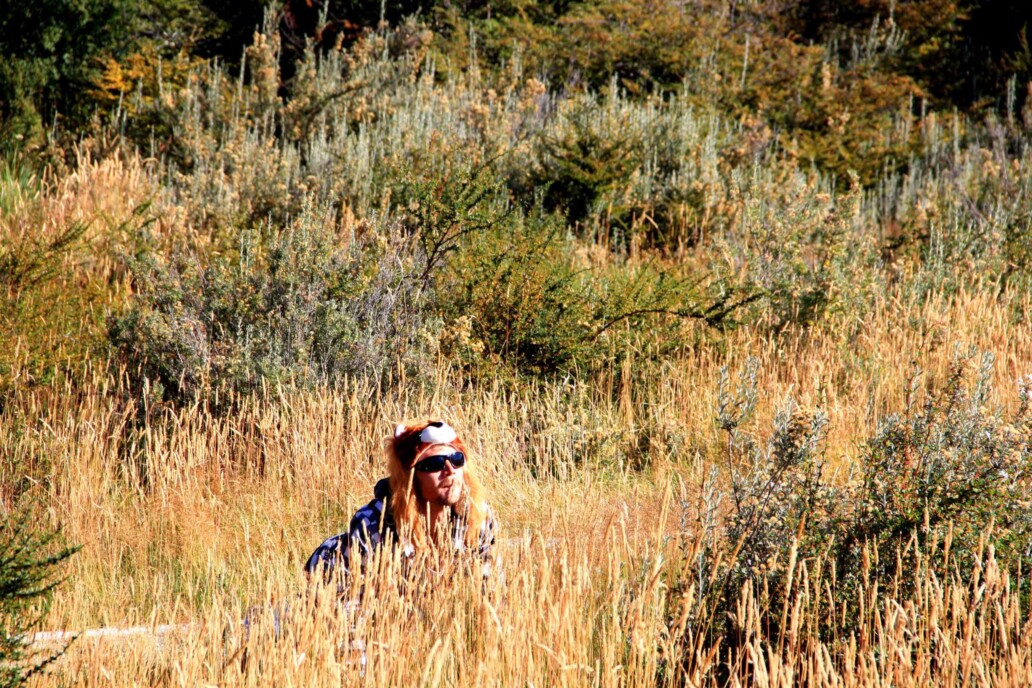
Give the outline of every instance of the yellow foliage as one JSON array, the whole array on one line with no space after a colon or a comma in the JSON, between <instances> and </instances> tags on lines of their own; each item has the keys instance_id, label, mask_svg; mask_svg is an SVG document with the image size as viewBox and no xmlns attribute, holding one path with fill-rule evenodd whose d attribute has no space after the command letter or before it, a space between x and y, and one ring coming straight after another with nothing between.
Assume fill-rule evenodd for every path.
<instances>
[{"instance_id":1,"label":"yellow foliage","mask_svg":"<svg viewBox=\"0 0 1032 688\"><path fill-rule=\"evenodd\" d=\"M90 95L98 102L108 107L118 106L125 112L131 115L136 113L140 108L154 105L156 99L161 98L170 105L173 93L187 83L193 70L205 62L201 58L193 57L183 51L169 59L161 57L154 45L146 44L120 62L110 55L99 58L99 74L94 80Z\"/></svg>"}]
</instances>

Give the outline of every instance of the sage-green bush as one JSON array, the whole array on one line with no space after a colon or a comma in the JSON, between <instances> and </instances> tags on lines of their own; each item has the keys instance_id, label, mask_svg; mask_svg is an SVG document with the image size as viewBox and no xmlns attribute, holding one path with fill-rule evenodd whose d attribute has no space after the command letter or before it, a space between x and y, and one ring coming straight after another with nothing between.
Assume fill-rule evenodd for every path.
<instances>
[{"instance_id":1,"label":"sage-green bush","mask_svg":"<svg viewBox=\"0 0 1032 688\"><path fill-rule=\"evenodd\" d=\"M917 143L906 167L887 166L878 185L821 174L760 119L732 119L688 90L646 98L630 95L615 83L602 94L556 92L524 74L518 59L494 73L440 69L428 28L411 19L395 29L374 31L345 51L305 55L285 96L277 79L279 51L275 30L258 34L237 77L206 65L181 85L169 86L134 110L163 125L162 191L205 238L174 261L163 246L136 260L138 280L169 285L141 292L135 308L112 322L111 336L129 368L161 380L165 389L194 386L211 376L251 390L259 377L333 379L343 371L385 373L388 359L417 359L426 338L403 326L375 355L342 354L290 331L335 332L317 341L355 342L364 322L392 322L393 315L357 315L364 288L312 287L339 300L323 310L278 306L278 286L253 287L260 299L235 285L234 260L259 235L264 261L273 237L293 236L298 218L309 217L303 234L348 264L376 263L375 247L392 246L398 261L386 293L406 293L407 321L442 328L430 346L474 369L548 375L614 360L641 337L652 351L676 350L684 323L694 320L716 329L752 321L775 333L798 327L833 327L845 337L856 331L875 301L890 295L902 270L910 275L906 288L967 282L980 272L1009 286L1026 279L1024 157L1020 127L1015 121L972 136L929 115L916 130L913 116L893 119L886 141ZM199 345L231 340L243 347L238 354ZM609 256L604 266L585 257L588 246ZM318 282L338 268L317 269L302 282ZM181 292L181 313L159 299ZM274 264L251 264L251 283ZM254 314L305 311L298 319ZM125 127L144 146L143 130ZM213 325L230 334L223 340L211 334ZM243 373L233 360L255 363Z\"/></svg>"},{"instance_id":2,"label":"sage-green bush","mask_svg":"<svg viewBox=\"0 0 1032 688\"><path fill-rule=\"evenodd\" d=\"M151 252L130 260L136 292L127 310L110 318L109 335L127 370L140 386L151 385L158 398L181 404L210 399L214 392L251 393L268 385L293 384L304 386L337 383L347 376L389 377L393 369L413 365L423 350L433 346L437 336L426 296L415 278L421 268L419 254L407 238L391 233L374 245L370 239L356 239L351 246L343 246L310 216L304 215L286 229L242 232L236 252L219 256L178 255L167 261Z\"/></svg>"},{"instance_id":3,"label":"sage-green bush","mask_svg":"<svg viewBox=\"0 0 1032 688\"><path fill-rule=\"evenodd\" d=\"M749 431L751 411L756 402L755 361L734 387L727 377L721 380L717 421L726 434L727 485L723 487L712 478L703 488L699 504L684 502L691 519L700 519L706 543L693 549L695 559L687 560L674 588L695 587L697 622L727 645L742 641L733 608L744 586L751 586L766 615L760 624L778 638L783 631L786 581L795 566L806 566L814 585L824 576L834 578L835 598L820 596L822 631L829 637L848 637L858 612L860 591L873 581L910 588L921 574L913 563L924 555L942 576L976 572L990 544L997 562L1011 573L1016 584L1028 587L1027 578L1016 575L1032 563L1028 542L1032 532L1032 421L1029 380L1020 383L1018 410L1007 416L994 407L990 381L994 358L982 355L972 376L974 352L958 353L949 375L937 390L919 394L921 371L914 371L905 407L886 418L860 448L852 475L828 476L822 441L828 419L817 409L804 410L787 400L766 437Z\"/></svg>"}]
</instances>

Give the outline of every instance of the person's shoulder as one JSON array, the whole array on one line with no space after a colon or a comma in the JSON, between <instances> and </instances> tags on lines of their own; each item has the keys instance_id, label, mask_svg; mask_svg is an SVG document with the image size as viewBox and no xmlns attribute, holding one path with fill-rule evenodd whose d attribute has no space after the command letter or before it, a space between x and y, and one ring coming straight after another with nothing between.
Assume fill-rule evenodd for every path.
<instances>
[{"instance_id":1,"label":"person's shoulder","mask_svg":"<svg viewBox=\"0 0 1032 688\"><path fill-rule=\"evenodd\" d=\"M308 573L312 573L323 565L328 573L339 563L343 563L346 569L350 547L357 542L363 555L367 555L380 541L381 522L386 530L391 531L393 526L389 511L390 488L388 479L381 479L374 487L374 497L370 502L359 508L352 518L347 532L334 535L324 540L306 562L305 569Z\"/></svg>"},{"instance_id":2,"label":"person's shoulder","mask_svg":"<svg viewBox=\"0 0 1032 688\"><path fill-rule=\"evenodd\" d=\"M377 531L386 511L389 511L390 491L389 480L385 478L378 481L374 487L374 496L372 500L360 508L353 517L350 524L349 530L354 534L363 532L370 533Z\"/></svg>"}]
</instances>

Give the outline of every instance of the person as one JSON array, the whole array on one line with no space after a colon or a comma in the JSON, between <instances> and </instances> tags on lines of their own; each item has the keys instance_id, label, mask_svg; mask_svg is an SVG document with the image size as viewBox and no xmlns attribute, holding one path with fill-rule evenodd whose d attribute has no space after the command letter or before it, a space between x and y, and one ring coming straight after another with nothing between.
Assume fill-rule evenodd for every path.
<instances>
[{"instance_id":1,"label":"person","mask_svg":"<svg viewBox=\"0 0 1032 688\"><path fill-rule=\"evenodd\" d=\"M353 548L364 566L377 547L389 544L401 547L404 558L412 559L417 551L433 547L449 547L458 552L469 552L478 556L487 564L495 538L495 523L485 499L485 491L477 478L465 445L452 427L443 421L427 419L399 424L387 445L387 476L375 484L371 501L356 512L347 532L332 536L319 545L306 562L304 568L309 577L321 571L326 582L336 575L347 574Z\"/></svg>"}]
</instances>

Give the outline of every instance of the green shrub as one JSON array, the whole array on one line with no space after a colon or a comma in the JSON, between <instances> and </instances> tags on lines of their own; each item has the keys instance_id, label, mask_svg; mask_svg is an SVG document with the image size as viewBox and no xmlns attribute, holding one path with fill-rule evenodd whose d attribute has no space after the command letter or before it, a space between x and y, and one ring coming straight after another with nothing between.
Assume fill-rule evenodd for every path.
<instances>
[{"instance_id":1,"label":"green shrub","mask_svg":"<svg viewBox=\"0 0 1032 688\"><path fill-rule=\"evenodd\" d=\"M628 225L627 208L612 208L613 201L620 205L620 191L627 188L632 174L642 165L645 152L640 130L629 121L630 112L626 109L617 110L618 99L613 97L608 106L599 107L593 100L574 104L562 116L563 124L540 138L543 173L538 183L547 187L544 199L547 209L563 211L569 224L577 225L602 211L619 224ZM610 206L601 208L596 205L600 203Z\"/></svg>"},{"instance_id":2,"label":"green shrub","mask_svg":"<svg viewBox=\"0 0 1032 688\"><path fill-rule=\"evenodd\" d=\"M468 364L477 364L482 360L495 366L507 364L532 375L554 373L567 370L582 362L590 345L589 323L592 318L587 274L577 268L564 239L565 228L550 215L518 216L511 222L470 238L463 250L453 256L437 284L438 301L446 322L445 352L457 355Z\"/></svg>"},{"instance_id":3,"label":"green shrub","mask_svg":"<svg viewBox=\"0 0 1032 688\"><path fill-rule=\"evenodd\" d=\"M630 347L648 346L658 356L683 342L680 332L692 321L716 328L733 322L743 308L761 295L718 280L712 275L687 266L680 269L648 263L637 265L592 266L576 253L561 218L537 208L534 212L514 214L505 222L471 236L449 262L435 286L440 312L448 325L442 347L468 364L489 363L489 370L500 364L530 375L585 374L622 357Z\"/></svg>"}]
</instances>

